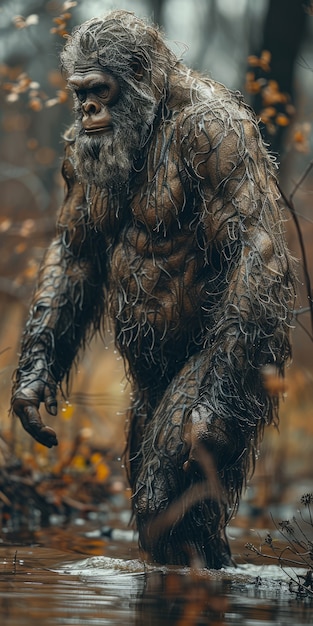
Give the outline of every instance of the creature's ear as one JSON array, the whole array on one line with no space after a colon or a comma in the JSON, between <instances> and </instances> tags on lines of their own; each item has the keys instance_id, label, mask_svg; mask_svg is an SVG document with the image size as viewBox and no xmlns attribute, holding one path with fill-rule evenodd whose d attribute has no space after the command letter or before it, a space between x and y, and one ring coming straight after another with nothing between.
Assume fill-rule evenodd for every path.
<instances>
[{"instance_id":1,"label":"creature's ear","mask_svg":"<svg viewBox=\"0 0 313 626\"><path fill-rule=\"evenodd\" d=\"M135 59L134 59L131 64L131 68L134 76L136 80L141 81L143 77L144 73L143 68L139 60Z\"/></svg>"}]
</instances>

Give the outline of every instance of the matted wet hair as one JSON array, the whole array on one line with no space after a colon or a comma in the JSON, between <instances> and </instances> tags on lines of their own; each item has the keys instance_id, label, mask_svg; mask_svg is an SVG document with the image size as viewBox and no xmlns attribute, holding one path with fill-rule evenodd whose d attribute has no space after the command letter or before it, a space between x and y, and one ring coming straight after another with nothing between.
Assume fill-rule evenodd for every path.
<instances>
[{"instance_id":1,"label":"matted wet hair","mask_svg":"<svg viewBox=\"0 0 313 626\"><path fill-rule=\"evenodd\" d=\"M132 80L134 76L133 68L139 64L143 71L146 78L155 89L161 94L164 90L167 74L179 62L176 56L167 46L159 30L130 12L119 10L108 13L104 17L91 19L74 29L68 39L61 56L62 68L67 75L72 74L79 65L85 66L89 63L96 64L118 76Z\"/></svg>"}]
</instances>

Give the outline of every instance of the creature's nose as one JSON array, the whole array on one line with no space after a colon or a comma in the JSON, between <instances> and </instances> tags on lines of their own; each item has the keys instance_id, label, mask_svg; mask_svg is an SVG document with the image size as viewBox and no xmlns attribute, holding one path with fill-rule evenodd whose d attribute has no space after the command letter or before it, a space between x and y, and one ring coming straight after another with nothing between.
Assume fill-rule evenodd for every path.
<instances>
[{"instance_id":1,"label":"creature's nose","mask_svg":"<svg viewBox=\"0 0 313 626\"><path fill-rule=\"evenodd\" d=\"M90 99L86 100L82 105L82 109L85 115L90 116L95 115L99 113L101 109L101 105L100 104L97 100L93 99Z\"/></svg>"}]
</instances>

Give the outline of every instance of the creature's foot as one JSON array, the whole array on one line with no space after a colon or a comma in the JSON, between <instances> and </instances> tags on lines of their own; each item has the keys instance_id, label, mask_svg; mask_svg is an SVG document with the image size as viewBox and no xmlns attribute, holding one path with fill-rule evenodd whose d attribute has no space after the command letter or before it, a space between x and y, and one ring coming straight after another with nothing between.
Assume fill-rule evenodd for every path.
<instances>
[{"instance_id":1,"label":"creature's foot","mask_svg":"<svg viewBox=\"0 0 313 626\"><path fill-rule=\"evenodd\" d=\"M201 503L192 509L181 519L176 521L169 528L167 524L171 521L171 510L174 505L170 505L169 509L154 515L137 516L137 521L141 547L147 553L147 558L156 563L162 564L183 565L197 567L206 567L212 569L218 569L233 565L230 549L224 530L216 531L212 533L211 526L217 524L217 519L212 523L207 518L209 508L212 516L215 503Z\"/></svg>"},{"instance_id":2,"label":"creature's foot","mask_svg":"<svg viewBox=\"0 0 313 626\"><path fill-rule=\"evenodd\" d=\"M152 561L162 564L185 565L204 567L218 569L232 564L230 549L225 533L226 515L227 508L221 493L217 493L217 483L214 475L210 481L209 477L202 477L198 473L190 471L186 473L180 464L180 471L163 458L162 467L152 462L145 478L142 476L137 483L137 488L133 496L133 504L138 526L140 546Z\"/></svg>"}]
</instances>

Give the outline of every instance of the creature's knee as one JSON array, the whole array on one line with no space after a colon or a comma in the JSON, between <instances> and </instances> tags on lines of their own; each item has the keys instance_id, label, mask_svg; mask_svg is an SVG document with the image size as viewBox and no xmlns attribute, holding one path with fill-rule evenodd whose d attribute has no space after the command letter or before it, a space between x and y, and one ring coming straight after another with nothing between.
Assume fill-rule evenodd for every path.
<instances>
[{"instance_id":1,"label":"creature's knee","mask_svg":"<svg viewBox=\"0 0 313 626\"><path fill-rule=\"evenodd\" d=\"M169 485L168 481L166 479L166 474L159 470L154 472L152 468L148 468L146 473L142 467L142 471L133 487L132 503L134 512L137 518L149 516L153 516L167 507L170 500Z\"/></svg>"}]
</instances>

